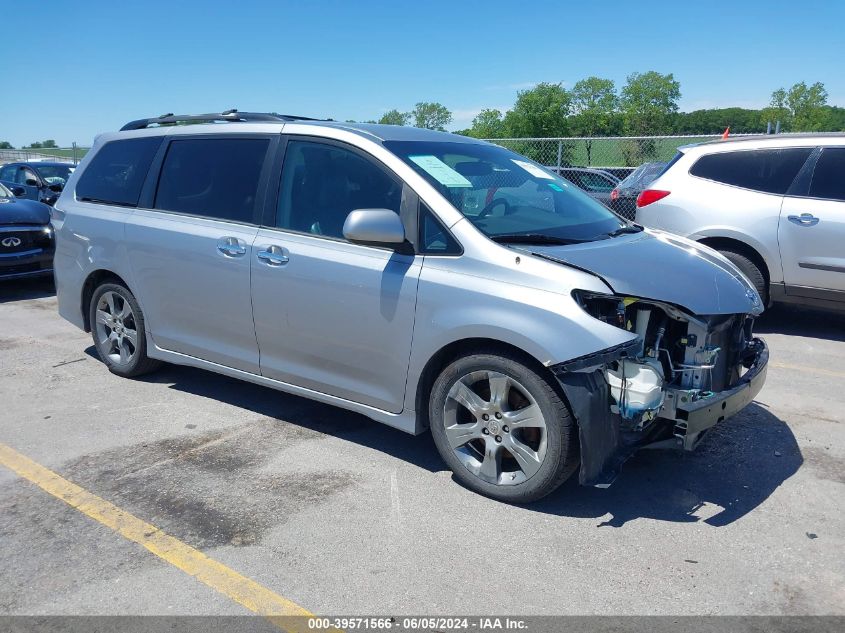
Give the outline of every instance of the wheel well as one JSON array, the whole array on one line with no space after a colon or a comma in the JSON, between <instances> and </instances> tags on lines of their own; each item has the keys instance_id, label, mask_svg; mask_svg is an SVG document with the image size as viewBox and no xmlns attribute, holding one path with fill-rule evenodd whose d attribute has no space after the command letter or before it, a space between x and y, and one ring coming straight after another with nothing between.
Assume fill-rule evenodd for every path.
<instances>
[{"instance_id":1,"label":"wheel well","mask_svg":"<svg viewBox=\"0 0 845 633\"><path fill-rule=\"evenodd\" d=\"M698 241L716 250L730 250L742 254L752 261L761 271L768 287L770 281L770 273L765 261L759 253L752 247L743 242L731 238L715 237L708 237Z\"/></svg>"},{"instance_id":2,"label":"wheel well","mask_svg":"<svg viewBox=\"0 0 845 633\"><path fill-rule=\"evenodd\" d=\"M517 358L549 380L549 384L557 388L557 383L550 370L534 357L518 347L495 339L479 338L457 340L438 350L428 361L418 381L415 403L415 408L421 428L428 428L429 424L428 409L428 401L432 386L443 369L458 358L480 352L505 352Z\"/></svg>"},{"instance_id":3,"label":"wheel well","mask_svg":"<svg viewBox=\"0 0 845 633\"><path fill-rule=\"evenodd\" d=\"M83 286L81 301L81 305L84 322L84 327L86 332L90 332L89 305L95 289L105 282L111 282L118 283L128 288L127 284L119 275L107 270L98 270L91 273L86 279Z\"/></svg>"}]
</instances>

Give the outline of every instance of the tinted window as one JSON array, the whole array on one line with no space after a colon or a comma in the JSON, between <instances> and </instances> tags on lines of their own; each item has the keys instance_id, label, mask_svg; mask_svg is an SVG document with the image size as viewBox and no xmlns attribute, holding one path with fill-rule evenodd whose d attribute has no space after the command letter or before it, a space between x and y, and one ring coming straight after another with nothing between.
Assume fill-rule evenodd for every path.
<instances>
[{"instance_id":1,"label":"tinted window","mask_svg":"<svg viewBox=\"0 0 845 633\"><path fill-rule=\"evenodd\" d=\"M79 200L98 202L127 206L137 206L141 189L153 158L162 141L162 137L150 137L107 142L96 154L80 177L76 187L76 195Z\"/></svg>"},{"instance_id":2,"label":"tinted window","mask_svg":"<svg viewBox=\"0 0 845 633\"><path fill-rule=\"evenodd\" d=\"M364 208L384 208L399 213L402 187L396 180L371 161L356 153L338 146L291 140L286 149L277 214L277 226L297 231L340 238L344 222L351 211Z\"/></svg>"},{"instance_id":3,"label":"tinted window","mask_svg":"<svg viewBox=\"0 0 845 633\"><path fill-rule=\"evenodd\" d=\"M428 207L420 203L420 229L419 250L423 253L439 255L453 254L457 254L461 253L461 247L444 226L439 221Z\"/></svg>"},{"instance_id":4,"label":"tinted window","mask_svg":"<svg viewBox=\"0 0 845 633\"><path fill-rule=\"evenodd\" d=\"M253 222L259 180L270 140L261 138L238 139L226 138L207 139L189 139L172 141L167 151L160 175L154 206L158 209L238 222Z\"/></svg>"},{"instance_id":5,"label":"tinted window","mask_svg":"<svg viewBox=\"0 0 845 633\"><path fill-rule=\"evenodd\" d=\"M814 197L845 201L845 148L824 148L816 164L813 174L810 190L810 196Z\"/></svg>"},{"instance_id":6,"label":"tinted window","mask_svg":"<svg viewBox=\"0 0 845 633\"><path fill-rule=\"evenodd\" d=\"M689 170L692 175L731 185L768 193L781 194L785 193L811 152L813 148L791 148L783 149L741 151L719 153L702 156Z\"/></svg>"},{"instance_id":7,"label":"tinted window","mask_svg":"<svg viewBox=\"0 0 845 633\"><path fill-rule=\"evenodd\" d=\"M585 172L580 175L581 179L580 186L587 191L596 192L609 192L614 188L615 183L609 179L604 177L601 175L588 172Z\"/></svg>"}]
</instances>

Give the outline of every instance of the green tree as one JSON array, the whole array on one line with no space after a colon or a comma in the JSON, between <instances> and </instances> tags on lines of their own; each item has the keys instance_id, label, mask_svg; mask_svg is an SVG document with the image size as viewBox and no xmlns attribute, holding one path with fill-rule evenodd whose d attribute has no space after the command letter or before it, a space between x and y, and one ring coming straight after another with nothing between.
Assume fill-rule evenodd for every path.
<instances>
[{"instance_id":1,"label":"green tree","mask_svg":"<svg viewBox=\"0 0 845 633\"><path fill-rule=\"evenodd\" d=\"M681 96L679 83L671 73L666 75L653 71L642 73L633 73L627 77L627 84L623 87L620 100L620 106L623 113L626 133L633 135L657 135L671 132L674 114L678 111L678 102Z\"/></svg>"},{"instance_id":2,"label":"green tree","mask_svg":"<svg viewBox=\"0 0 845 633\"><path fill-rule=\"evenodd\" d=\"M613 80L591 76L576 83L572 90L572 109L574 114L570 119L571 129L575 135L587 137L585 144L587 155L587 165L592 165L592 155L593 141L591 137L598 136L607 136L618 132L618 125L619 119L617 115L618 99Z\"/></svg>"},{"instance_id":3,"label":"green tree","mask_svg":"<svg viewBox=\"0 0 845 633\"><path fill-rule=\"evenodd\" d=\"M49 139L42 142L42 147L45 148L56 148L58 147L55 140L51 139Z\"/></svg>"},{"instance_id":4,"label":"green tree","mask_svg":"<svg viewBox=\"0 0 845 633\"><path fill-rule=\"evenodd\" d=\"M504 119L507 136L542 138L565 136L569 133L568 117L570 113L571 103L571 95L561 84L541 83L533 88L521 91L517 94L517 99L512 110L508 111Z\"/></svg>"},{"instance_id":5,"label":"green tree","mask_svg":"<svg viewBox=\"0 0 845 633\"><path fill-rule=\"evenodd\" d=\"M818 82L808 86L803 82L793 84L786 96L786 102L791 114L791 123L793 131L822 131L825 121L825 112L823 108L826 104L828 95L824 85Z\"/></svg>"},{"instance_id":6,"label":"green tree","mask_svg":"<svg viewBox=\"0 0 845 633\"><path fill-rule=\"evenodd\" d=\"M29 149L39 149L43 147L43 144L40 142L34 142L29 145Z\"/></svg>"},{"instance_id":7,"label":"green tree","mask_svg":"<svg viewBox=\"0 0 845 633\"><path fill-rule=\"evenodd\" d=\"M415 127L443 131L445 131L445 126L452 122L452 114L446 107L439 103L433 102L421 102L416 104L414 108L410 114Z\"/></svg>"},{"instance_id":8,"label":"green tree","mask_svg":"<svg viewBox=\"0 0 845 633\"><path fill-rule=\"evenodd\" d=\"M769 106L763 109L761 118L763 126L770 122L774 124L779 121L784 129L790 128L791 120L791 115L787 103L787 93L785 89L780 88L772 92Z\"/></svg>"},{"instance_id":9,"label":"green tree","mask_svg":"<svg viewBox=\"0 0 845 633\"><path fill-rule=\"evenodd\" d=\"M732 134L749 133L761 133L765 131L765 122L761 122L762 111L735 107L728 108L706 109L689 112L678 112L675 118L674 132L678 134L692 135L719 134L729 127Z\"/></svg>"},{"instance_id":10,"label":"green tree","mask_svg":"<svg viewBox=\"0 0 845 633\"><path fill-rule=\"evenodd\" d=\"M476 138L489 139L502 138L506 136L506 130L503 116L500 110L494 109L484 109L473 119L471 128L466 131L466 135Z\"/></svg>"},{"instance_id":11,"label":"green tree","mask_svg":"<svg viewBox=\"0 0 845 633\"><path fill-rule=\"evenodd\" d=\"M0 149L15 149L13 145L10 142L6 141L0 141Z\"/></svg>"},{"instance_id":12,"label":"green tree","mask_svg":"<svg viewBox=\"0 0 845 633\"><path fill-rule=\"evenodd\" d=\"M630 166L637 165L656 158L658 153L655 140L648 137L671 132L680 97L680 86L671 73L664 75L654 71L630 74L620 96L620 108L623 113L625 132L630 135L647 137L627 142L621 147L626 164Z\"/></svg>"},{"instance_id":13,"label":"green tree","mask_svg":"<svg viewBox=\"0 0 845 633\"><path fill-rule=\"evenodd\" d=\"M381 124L398 125L402 126L407 125L410 119L411 114L401 112L396 109L392 109L382 115L378 122Z\"/></svg>"}]
</instances>

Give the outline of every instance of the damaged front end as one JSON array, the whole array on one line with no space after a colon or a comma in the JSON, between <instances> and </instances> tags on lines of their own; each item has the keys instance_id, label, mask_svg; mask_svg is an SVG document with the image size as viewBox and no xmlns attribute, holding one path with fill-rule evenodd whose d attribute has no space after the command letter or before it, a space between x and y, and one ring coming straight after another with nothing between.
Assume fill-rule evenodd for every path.
<instances>
[{"instance_id":1,"label":"damaged front end","mask_svg":"<svg viewBox=\"0 0 845 633\"><path fill-rule=\"evenodd\" d=\"M608 487L618 473L622 463L638 449L646 447L671 447L693 450L707 430L749 404L764 385L769 353L764 342L752 336L753 316L746 314L728 314L694 316L670 304L639 298L575 292L574 297L581 307L596 319L614 325L637 336L627 343L550 367L563 388L579 426L581 453L580 484Z\"/></svg>"}]
</instances>

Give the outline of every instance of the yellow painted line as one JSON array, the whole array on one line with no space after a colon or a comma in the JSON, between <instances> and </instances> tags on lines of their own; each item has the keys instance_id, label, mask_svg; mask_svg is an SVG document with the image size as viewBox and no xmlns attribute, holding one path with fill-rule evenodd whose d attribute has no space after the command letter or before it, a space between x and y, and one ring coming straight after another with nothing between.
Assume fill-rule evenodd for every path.
<instances>
[{"instance_id":1,"label":"yellow painted line","mask_svg":"<svg viewBox=\"0 0 845 633\"><path fill-rule=\"evenodd\" d=\"M812 373L840 378L845 378L845 372L838 371L821 368L810 367L778 362L770 362L769 365L776 368L792 370L803 372Z\"/></svg>"},{"instance_id":2,"label":"yellow painted line","mask_svg":"<svg viewBox=\"0 0 845 633\"><path fill-rule=\"evenodd\" d=\"M308 631L307 620L313 614L294 602L281 596L144 521L69 481L4 444L0 443L0 464L96 521L145 548L160 558L255 613L266 617L282 628L291 631ZM275 620L276 616L300 616L297 618Z\"/></svg>"}]
</instances>

